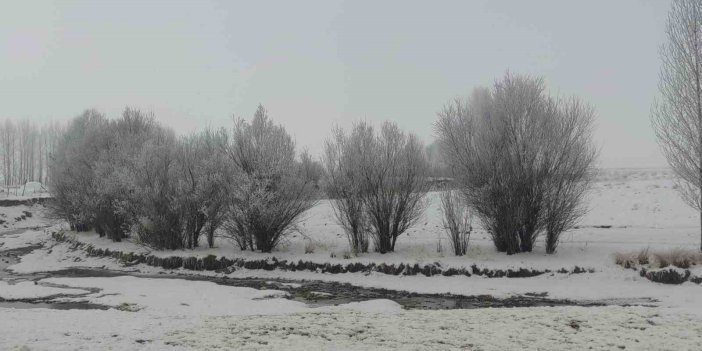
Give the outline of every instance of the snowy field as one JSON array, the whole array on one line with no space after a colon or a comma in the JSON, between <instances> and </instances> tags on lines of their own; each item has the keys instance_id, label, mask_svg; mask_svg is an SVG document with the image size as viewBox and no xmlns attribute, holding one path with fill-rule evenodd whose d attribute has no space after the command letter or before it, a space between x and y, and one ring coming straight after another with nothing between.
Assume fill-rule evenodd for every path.
<instances>
[{"instance_id":1,"label":"snowy field","mask_svg":"<svg viewBox=\"0 0 702 351\"><path fill-rule=\"evenodd\" d=\"M547 274L530 278L486 278L478 276L391 276L380 273L325 274L312 272L271 271L239 269L229 273L172 271L141 265L125 266L115 259L90 257L66 243L56 243L41 226L62 226L45 218L39 205L0 208L5 217L14 219L25 210L34 215L19 221L12 220L0 232L0 252L38 245L44 247L25 253L0 276L0 349L36 350L153 349L175 350L188 349L307 349L354 350L367 349L582 350L698 350L702 349L702 284L667 285L654 283L613 263L614 252L699 247L699 216L678 198L670 171L659 169L630 169L601 171L589 197L590 211L577 228L563 235L557 254L546 255L541 241L533 253L508 256L496 252L486 234L477 227L471 238L469 253L463 257L453 257L443 233L437 194L430 194L430 206L424 219L398 240L395 253L381 255L373 252L345 259L348 248L343 232L335 223L329 203L321 200L301 224L301 232L271 254L243 252L220 236L214 249L156 252L132 242L113 243L92 233L68 233L72 238L101 248L166 256L216 256L305 260L319 262L438 263L443 267L530 268L557 270L576 266L594 269L594 273L572 274ZM434 310L406 309L392 300L378 299L319 307L291 299L286 289L256 289L189 280L172 273L235 278L257 278L292 281L333 281L367 287L435 294L488 295L498 298L535 295L579 301L595 301L615 304L602 307L575 306ZM171 279L130 276L54 277L44 272L63 271L72 267L157 275ZM28 301L57 304L85 303L100 309L78 309L28 308L8 301ZM700 267L692 267L693 273L702 274Z\"/></svg>"}]
</instances>

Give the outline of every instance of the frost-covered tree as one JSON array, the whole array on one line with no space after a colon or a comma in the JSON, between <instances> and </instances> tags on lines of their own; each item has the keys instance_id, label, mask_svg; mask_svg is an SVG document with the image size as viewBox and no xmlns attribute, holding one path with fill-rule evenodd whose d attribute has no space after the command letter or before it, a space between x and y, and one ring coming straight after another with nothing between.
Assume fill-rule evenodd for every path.
<instances>
[{"instance_id":1,"label":"frost-covered tree","mask_svg":"<svg viewBox=\"0 0 702 351\"><path fill-rule=\"evenodd\" d=\"M200 173L199 195L202 200L202 210L206 220L204 228L208 246L213 248L214 244L215 231L222 227L228 213L229 195L229 189L234 180L234 171L231 162L228 162L226 151L229 138L225 130L206 130L197 136L200 158L199 175Z\"/></svg>"},{"instance_id":2,"label":"frost-covered tree","mask_svg":"<svg viewBox=\"0 0 702 351\"><path fill-rule=\"evenodd\" d=\"M189 234L186 230L186 211L183 199L186 195L182 191L180 174L177 162L178 140L173 131L168 129L158 128L142 147L142 151L136 157L134 162L135 178L139 203L138 234L141 242L155 248L164 249L180 249L186 247L189 239Z\"/></svg>"},{"instance_id":3,"label":"frost-covered tree","mask_svg":"<svg viewBox=\"0 0 702 351\"><path fill-rule=\"evenodd\" d=\"M554 252L561 232L570 228L582 213L582 199L589 182L597 152L591 142L593 109L575 98L564 99L547 95L542 79L507 74L502 80L497 81L491 90L483 88L476 89L469 100L457 99L447 105L439 114L437 125L440 146L466 201L472 208L484 227L491 235L497 250L510 254L531 251L536 239L542 232L547 231L547 252Z\"/></svg>"},{"instance_id":4,"label":"frost-covered tree","mask_svg":"<svg viewBox=\"0 0 702 351\"><path fill-rule=\"evenodd\" d=\"M652 123L660 144L671 167L679 178L679 187L683 199L700 212L700 220L702 225L702 194L700 190L702 183L702 3L696 0L674 0L668 16L666 31L667 39L661 48L660 54L662 61L659 86L660 98L654 103L652 111ZM702 249L702 230L700 250Z\"/></svg>"},{"instance_id":5,"label":"frost-covered tree","mask_svg":"<svg viewBox=\"0 0 702 351\"><path fill-rule=\"evenodd\" d=\"M364 183L361 166L362 153L364 152L362 138L366 130L364 126L360 124L352 130L351 135L346 135L344 131L338 128L334 129L332 138L326 141L324 158L325 176L325 192L330 199L335 216L347 236L351 250L357 253L367 252L369 247L369 222L364 203L363 189Z\"/></svg>"},{"instance_id":6,"label":"frost-covered tree","mask_svg":"<svg viewBox=\"0 0 702 351\"><path fill-rule=\"evenodd\" d=\"M472 219L469 210L465 204L461 194L456 190L448 188L444 190L440 196L442 213L443 215L442 219L443 225L455 255L461 256L466 254L472 229Z\"/></svg>"},{"instance_id":7,"label":"frost-covered tree","mask_svg":"<svg viewBox=\"0 0 702 351\"><path fill-rule=\"evenodd\" d=\"M359 122L353 128L352 132L346 137L342 131L336 131L334 139L327 143L325 164L327 169L328 185L328 194L335 199L334 205L337 218L348 234L353 246L363 249L364 232L367 227L374 242L374 249L381 253L393 252L397 238L420 219L426 207L425 197L429 184L427 180L429 167L425 153L425 148L416 136L402 132L395 123L385 122L377 133L372 126L364 122Z\"/></svg>"},{"instance_id":8,"label":"frost-covered tree","mask_svg":"<svg viewBox=\"0 0 702 351\"><path fill-rule=\"evenodd\" d=\"M315 191L313 181L305 176L301 169L302 165L296 158L295 143L282 126L274 124L269 118L264 106L259 105L252 121L237 120L226 152L234 167L235 179L230 183L229 194L231 204L228 220L225 227L228 233L242 249L260 250L267 253L275 248L281 240L296 229L296 225L302 214L311 208L315 203L314 199Z\"/></svg>"},{"instance_id":9,"label":"frost-covered tree","mask_svg":"<svg viewBox=\"0 0 702 351\"><path fill-rule=\"evenodd\" d=\"M98 206L98 188L96 172L98 160L103 152L107 147L110 137L108 130L109 122L103 115L94 110L88 110L70 123L57 145L53 160L50 164L50 168L52 175L50 179L50 189L53 195L53 200L50 205L55 216L65 219L73 229L80 231L93 229L97 218L95 210Z\"/></svg>"}]
</instances>

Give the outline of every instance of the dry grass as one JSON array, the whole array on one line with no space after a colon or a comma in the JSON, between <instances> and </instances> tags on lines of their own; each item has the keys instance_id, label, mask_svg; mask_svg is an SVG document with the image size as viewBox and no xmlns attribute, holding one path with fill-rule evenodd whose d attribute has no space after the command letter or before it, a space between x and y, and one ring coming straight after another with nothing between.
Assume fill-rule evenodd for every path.
<instances>
[{"instance_id":1,"label":"dry grass","mask_svg":"<svg viewBox=\"0 0 702 351\"><path fill-rule=\"evenodd\" d=\"M656 251L652 251L647 248L638 251L626 252L618 252L614 254L615 263L625 268L632 268L638 266L648 265L652 268L663 268L671 266L686 269L694 265L702 265L702 253L696 250L677 248L666 250Z\"/></svg>"},{"instance_id":2,"label":"dry grass","mask_svg":"<svg viewBox=\"0 0 702 351\"><path fill-rule=\"evenodd\" d=\"M317 245L313 242L311 240L307 240L304 247L304 253L306 254L310 254L314 253L317 247Z\"/></svg>"}]
</instances>

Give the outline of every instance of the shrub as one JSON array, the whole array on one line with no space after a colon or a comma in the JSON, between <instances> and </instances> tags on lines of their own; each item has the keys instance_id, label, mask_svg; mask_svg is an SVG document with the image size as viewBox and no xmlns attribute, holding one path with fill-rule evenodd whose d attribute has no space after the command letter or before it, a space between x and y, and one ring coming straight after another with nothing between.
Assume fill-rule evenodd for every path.
<instances>
[{"instance_id":1,"label":"shrub","mask_svg":"<svg viewBox=\"0 0 702 351\"><path fill-rule=\"evenodd\" d=\"M671 250L652 252L650 256L651 263L654 267L663 268L670 266L686 269L697 264L702 264L702 254L695 250L689 250L680 248L670 249Z\"/></svg>"},{"instance_id":2,"label":"shrub","mask_svg":"<svg viewBox=\"0 0 702 351\"><path fill-rule=\"evenodd\" d=\"M694 265L702 264L702 253L692 250L677 248L660 251L650 251L648 248L632 252L619 252L614 254L615 263L626 268L631 268L639 266L648 266L652 268L665 268L670 266L674 266L679 268L686 269Z\"/></svg>"}]
</instances>

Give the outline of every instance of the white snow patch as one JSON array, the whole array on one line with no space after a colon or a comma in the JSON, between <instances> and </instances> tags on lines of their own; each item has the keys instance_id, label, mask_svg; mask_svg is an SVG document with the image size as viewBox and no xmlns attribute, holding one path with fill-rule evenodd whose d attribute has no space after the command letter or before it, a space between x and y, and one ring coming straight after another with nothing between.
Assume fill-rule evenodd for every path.
<instances>
[{"instance_id":1,"label":"white snow patch","mask_svg":"<svg viewBox=\"0 0 702 351\"><path fill-rule=\"evenodd\" d=\"M347 309L360 312L389 314L387 313L400 313L403 309L401 305L394 301L386 299L376 299L374 300L370 300L358 302L353 302L336 306L336 308Z\"/></svg>"},{"instance_id":2,"label":"white snow patch","mask_svg":"<svg viewBox=\"0 0 702 351\"><path fill-rule=\"evenodd\" d=\"M13 234L5 234L0 236L0 251L15 249L36 245L45 241L48 237L43 231L39 230L29 230L29 229L22 232Z\"/></svg>"},{"instance_id":3,"label":"white snow patch","mask_svg":"<svg viewBox=\"0 0 702 351\"><path fill-rule=\"evenodd\" d=\"M168 344L203 349L228 348L242 350L419 350L610 350L698 350L702 345L702 323L684 318L659 318L655 309L643 308L601 307L592 308L574 307L554 308L518 308L429 311L415 310L380 316L376 314L342 310L332 313L302 313L280 316L218 317L207 319L201 326L172 333L166 336Z\"/></svg>"},{"instance_id":4,"label":"white snow patch","mask_svg":"<svg viewBox=\"0 0 702 351\"><path fill-rule=\"evenodd\" d=\"M7 268L14 273L22 274L57 271L72 268L95 268L118 269L122 268L116 260L108 258L89 257L81 250L74 250L65 244L60 244L49 248L37 249L28 254L21 257L18 263Z\"/></svg>"},{"instance_id":5,"label":"white snow patch","mask_svg":"<svg viewBox=\"0 0 702 351\"><path fill-rule=\"evenodd\" d=\"M74 278L49 278L41 280L42 283L58 284L79 288L99 288L100 292L79 298L91 303L117 307L124 306L133 306L151 315L207 316L228 315L277 314L298 312L308 310L304 303L284 299L286 292L275 290L259 290L251 288L226 286L206 281L196 281L181 279L168 279L140 278L128 276L118 277ZM72 301L69 297L65 301Z\"/></svg>"},{"instance_id":6,"label":"white snow patch","mask_svg":"<svg viewBox=\"0 0 702 351\"><path fill-rule=\"evenodd\" d=\"M86 290L66 288L54 287L37 284L31 281L24 281L13 284L4 281L0 281L0 298L5 300L30 299L45 298L58 295L80 295L90 292Z\"/></svg>"}]
</instances>

